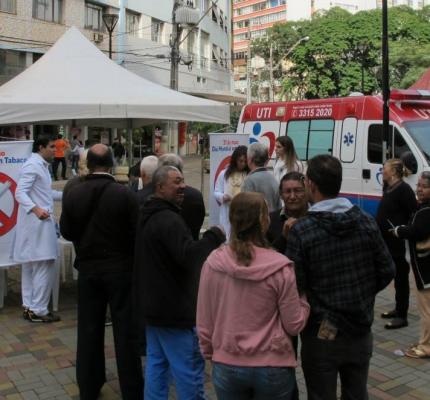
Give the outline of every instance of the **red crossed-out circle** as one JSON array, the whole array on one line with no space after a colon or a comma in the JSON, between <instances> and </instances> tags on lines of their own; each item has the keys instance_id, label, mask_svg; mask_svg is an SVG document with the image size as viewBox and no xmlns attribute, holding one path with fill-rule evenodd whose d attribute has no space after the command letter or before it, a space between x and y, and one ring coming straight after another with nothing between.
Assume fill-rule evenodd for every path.
<instances>
[{"instance_id":1,"label":"red crossed-out circle","mask_svg":"<svg viewBox=\"0 0 430 400\"><path fill-rule=\"evenodd\" d=\"M0 182L4 184L8 182L10 183L10 191L12 192L13 196L14 205L11 217L6 214L0 209L0 224L1 222L0 231L0 236L2 236L9 232L15 225L17 220L18 207L18 203L15 198L15 193L17 185L13 179L7 175L0 172Z\"/></svg>"}]
</instances>

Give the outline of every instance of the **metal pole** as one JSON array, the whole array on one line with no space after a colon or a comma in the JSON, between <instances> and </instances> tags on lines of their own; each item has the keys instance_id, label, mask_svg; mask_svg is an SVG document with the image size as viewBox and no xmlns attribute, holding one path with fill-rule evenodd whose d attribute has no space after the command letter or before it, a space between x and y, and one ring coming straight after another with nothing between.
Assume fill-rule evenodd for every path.
<instances>
[{"instance_id":1,"label":"metal pole","mask_svg":"<svg viewBox=\"0 0 430 400\"><path fill-rule=\"evenodd\" d=\"M127 120L128 142L128 150L129 154L128 161L129 168L131 168L133 165L133 151L132 132L132 121L133 120L129 119Z\"/></svg>"},{"instance_id":2,"label":"metal pole","mask_svg":"<svg viewBox=\"0 0 430 400\"><path fill-rule=\"evenodd\" d=\"M179 67L180 56L179 49L180 41L180 37L182 32L182 28L180 28L176 21L176 12L178 8L183 2L180 0L174 0L174 3L172 13L172 33L170 47L171 45L170 59L171 57L170 82L170 89L177 91L178 89ZM168 126L167 151L177 153L178 149L178 123L175 121L169 121Z\"/></svg>"},{"instance_id":3,"label":"metal pole","mask_svg":"<svg viewBox=\"0 0 430 400\"><path fill-rule=\"evenodd\" d=\"M273 46L271 42L270 44L270 50L269 69L270 76L269 79L269 97L271 102L275 101L274 100L273 80Z\"/></svg>"},{"instance_id":4,"label":"metal pole","mask_svg":"<svg viewBox=\"0 0 430 400\"><path fill-rule=\"evenodd\" d=\"M109 30L109 58L112 59L112 32L113 31Z\"/></svg>"},{"instance_id":5,"label":"metal pole","mask_svg":"<svg viewBox=\"0 0 430 400\"><path fill-rule=\"evenodd\" d=\"M178 89L178 76L179 72L178 68L179 60L179 42L181 30L176 22L176 11L180 4L178 0L174 0L174 4L172 14L172 27L171 50L171 59L170 82L170 88L177 91Z\"/></svg>"},{"instance_id":6,"label":"metal pole","mask_svg":"<svg viewBox=\"0 0 430 400\"><path fill-rule=\"evenodd\" d=\"M383 153L382 158L384 163L386 159L386 152L384 149L386 149L389 136L389 100L390 96L389 75L389 57L388 34L388 11L387 0L382 0L382 85L383 105Z\"/></svg>"}]
</instances>

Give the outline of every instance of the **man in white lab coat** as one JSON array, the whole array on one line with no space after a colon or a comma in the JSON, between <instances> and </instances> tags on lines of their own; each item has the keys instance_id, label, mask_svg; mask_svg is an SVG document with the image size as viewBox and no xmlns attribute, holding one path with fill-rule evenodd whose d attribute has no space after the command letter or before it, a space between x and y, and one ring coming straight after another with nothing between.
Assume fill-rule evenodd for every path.
<instances>
[{"instance_id":1,"label":"man in white lab coat","mask_svg":"<svg viewBox=\"0 0 430 400\"><path fill-rule=\"evenodd\" d=\"M52 181L48 167L54 157L55 151L54 140L47 136L42 136L34 140L32 155L25 163L21 169L15 196L19 206L14 243L12 247L12 258L14 262L22 265L22 295L24 311L23 317L32 322L53 322L60 321L59 317L49 312L48 306L55 278L55 261L58 255L56 230L54 214L54 200L61 200L62 192L52 190L51 185Z\"/></svg>"}]
</instances>

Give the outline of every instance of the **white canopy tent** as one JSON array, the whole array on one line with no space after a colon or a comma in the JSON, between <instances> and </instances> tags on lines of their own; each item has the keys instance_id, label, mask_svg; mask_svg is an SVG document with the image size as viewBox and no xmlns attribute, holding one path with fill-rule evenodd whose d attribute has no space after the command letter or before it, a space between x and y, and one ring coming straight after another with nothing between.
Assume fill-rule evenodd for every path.
<instances>
[{"instance_id":1,"label":"white canopy tent","mask_svg":"<svg viewBox=\"0 0 430 400\"><path fill-rule=\"evenodd\" d=\"M0 87L0 125L29 123L52 124L70 124L77 119L82 126L96 123L112 127L141 126L155 120L194 121L221 123L229 123L229 105L180 93L144 79L118 65L107 57L76 28L72 26L44 56L16 77Z\"/></svg>"}]
</instances>

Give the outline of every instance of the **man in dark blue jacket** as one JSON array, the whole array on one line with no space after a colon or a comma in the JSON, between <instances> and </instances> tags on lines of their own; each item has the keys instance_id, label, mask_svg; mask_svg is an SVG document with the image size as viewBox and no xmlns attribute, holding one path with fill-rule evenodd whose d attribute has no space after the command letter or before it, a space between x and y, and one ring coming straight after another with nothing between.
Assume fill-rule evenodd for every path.
<instances>
[{"instance_id":1,"label":"man in dark blue jacket","mask_svg":"<svg viewBox=\"0 0 430 400\"><path fill-rule=\"evenodd\" d=\"M373 218L351 204L347 199L338 197L342 181L342 166L338 159L328 155L320 155L309 160L305 181L312 206L305 217L298 220L291 229L288 236L286 255L295 262L298 291L306 293L311 308L311 312L308 323L301 336L302 342L301 356L309 400L330 400L336 398L337 380L339 374L342 385L342 399L367 399L367 378L373 343L371 328L376 294L387 286L395 274L394 264Z\"/></svg>"}]
</instances>

